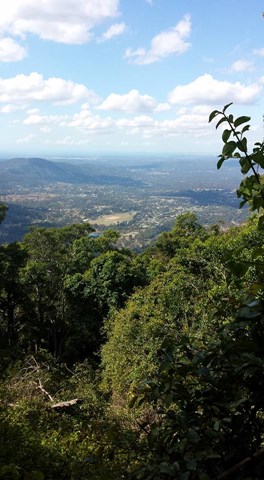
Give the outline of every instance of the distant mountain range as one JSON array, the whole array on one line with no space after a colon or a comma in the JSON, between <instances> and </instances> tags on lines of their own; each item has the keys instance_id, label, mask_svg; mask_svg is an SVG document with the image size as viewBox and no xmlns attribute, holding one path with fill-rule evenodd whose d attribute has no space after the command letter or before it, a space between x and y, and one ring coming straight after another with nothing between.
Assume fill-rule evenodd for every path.
<instances>
[{"instance_id":1,"label":"distant mountain range","mask_svg":"<svg viewBox=\"0 0 264 480\"><path fill-rule=\"evenodd\" d=\"M102 166L98 167L94 165L88 164L75 165L68 163L50 161L42 158L14 158L12 159L0 162L0 189L5 190L19 184L20 186L29 187L39 186L56 182L74 184L118 185L123 186L138 186L142 183L125 176L120 176L120 169L115 169L104 166L102 175Z\"/></svg>"}]
</instances>

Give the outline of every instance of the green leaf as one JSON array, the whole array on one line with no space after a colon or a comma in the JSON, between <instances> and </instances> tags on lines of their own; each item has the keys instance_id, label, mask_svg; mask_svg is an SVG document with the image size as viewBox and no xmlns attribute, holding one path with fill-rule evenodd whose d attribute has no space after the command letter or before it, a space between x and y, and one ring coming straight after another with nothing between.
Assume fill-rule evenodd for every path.
<instances>
[{"instance_id":1,"label":"green leaf","mask_svg":"<svg viewBox=\"0 0 264 480\"><path fill-rule=\"evenodd\" d=\"M32 474L32 480L44 480L44 476L42 472L38 471L33 471Z\"/></svg>"},{"instance_id":2,"label":"green leaf","mask_svg":"<svg viewBox=\"0 0 264 480\"><path fill-rule=\"evenodd\" d=\"M190 477L190 472L186 472L182 474L180 478L180 480L188 480Z\"/></svg>"},{"instance_id":3,"label":"green leaf","mask_svg":"<svg viewBox=\"0 0 264 480\"><path fill-rule=\"evenodd\" d=\"M87 463L92 465L93 464L97 463L98 460L96 456L88 456L90 457L86 457L85 460Z\"/></svg>"},{"instance_id":4,"label":"green leaf","mask_svg":"<svg viewBox=\"0 0 264 480\"><path fill-rule=\"evenodd\" d=\"M233 260L229 262L229 266L231 270L236 276L241 277L245 275L249 268L249 264L242 263L234 260Z\"/></svg>"},{"instance_id":5,"label":"green leaf","mask_svg":"<svg viewBox=\"0 0 264 480\"><path fill-rule=\"evenodd\" d=\"M188 471L192 471L196 469L197 463L196 459L194 459L190 460L187 464L186 467Z\"/></svg>"},{"instance_id":6,"label":"green leaf","mask_svg":"<svg viewBox=\"0 0 264 480\"><path fill-rule=\"evenodd\" d=\"M225 156L229 157L233 154L237 147L237 143L235 141L231 141L227 143L226 143L223 148L222 153Z\"/></svg>"},{"instance_id":7,"label":"green leaf","mask_svg":"<svg viewBox=\"0 0 264 480\"><path fill-rule=\"evenodd\" d=\"M257 247L255 247L253 251L252 258L254 258L254 259L259 257L262 256L263 256L264 252L264 247L255 248Z\"/></svg>"},{"instance_id":8,"label":"green leaf","mask_svg":"<svg viewBox=\"0 0 264 480\"><path fill-rule=\"evenodd\" d=\"M242 158L241 158L239 162L241 166L241 171L243 174L247 174L250 169L251 169L251 165L249 160L247 159L249 158L244 157Z\"/></svg>"},{"instance_id":9,"label":"green leaf","mask_svg":"<svg viewBox=\"0 0 264 480\"><path fill-rule=\"evenodd\" d=\"M210 113L209 118L209 123L218 115L221 113L217 110L214 110L214 111Z\"/></svg>"},{"instance_id":10,"label":"green leaf","mask_svg":"<svg viewBox=\"0 0 264 480\"><path fill-rule=\"evenodd\" d=\"M261 284L256 284L256 283L250 286L250 292L252 295L256 295L257 294L263 289L263 285Z\"/></svg>"},{"instance_id":11,"label":"green leaf","mask_svg":"<svg viewBox=\"0 0 264 480\"><path fill-rule=\"evenodd\" d=\"M160 466L160 472L166 474L171 475L175 472L174 471L173 465L172 465L168 462L162 462Z\"/></svg>"},{"instance_id":12,"label":"green leaf","mask_svg":"<svg viewBox=\"0 0 264 480\"><path fill-rule=\"evenodd\" d=\"M253 197L252 202L251 209L254 210L259 210L263 205L263 200L261 196L257 197Z\"/></svg>"},{"instance_id":13,"label":"green leaf","mask_svg":"<svg viewBox=\"0 0 264 480\"><path fill-rule=\"evenodd\" d=\"M196 444L200 441L200 437L198 433L193 429L192 429L187 432L187 437L188 439L191 443Z\"/></svg>"},{"instance_id":14,"label":"green leaf","mask_svg":"<svg viewBox=\"0 0 264 480\"><path fill-rule=\"evenodd\" d=\"M225 158L221 156L220 160L217 162L217 169L220 169L222 165L225 160Z\"/></svg>"},{"instance_id":15,"label":"green leaf","mask_svg":"<svg viewBox=\"0 0 264 480\"><path fill-rule=\"evenodd\" d=\"M216 130L220 125L221 124L223 123L226 122L226 118L224 117L222 117L218 122L216 125Z\"/></svg>"},{"instance_id":16,"label":"green leaf","mask_svg":"<svg viewBox=\"0 0 264 480\"><path fill-rule=\"evenodd\" d=\"M254 152L256 153L252 154L252 157L255 163L261 166L261 168L264 168L264 152L262 150L258 150L252 149L256 151Z\"/></svg>"},{"instance_id":17,"label":"green leaf","mask_svg":"<svg viewBox=\"0 0 264 480\"><path fill-rule=\"evenodd\" d=\"M233 102L230 103L224 106L223 110L223 114L225 112L227 108L233 104Z\"/></svg>"},{"instance_id":18,"label":"green leaf","mask_svg":"<svg viewBox=\"0 0 264 480\"><path fill-rule=\"evenodd\" d=\"M247 140L245 136L244 138L243 138L239 141L237 142L237 146L241 152L242 151L244 153L248 152L247 151Z\"/></svg>"},{"instance_id":19,"label":"green leaf","mask_svg":"<svg viewBox=\"0 0 264 480\"><path fill-rule=\"evenodd\" d=\"M244 132L249 130L250 129L250 125L247 125L243 127L241 131L241 133L245 133Z\"/></svg>"},{"instance_id":20,"label":"green leaf","mask_svg":"<svg viewBox=\"0 0 264 480\"><path fill-rule=\"evenodd\" d=\"M264 215L261 215L258 220L259 227L260 229L263 228L264 222Z\"/></svg>"},{"instance_id":21,"label":"green leaf","mask_svg":"<svg viewBox=\"0 0 264 480\"><path fill-rule=\"evenodd\" d=\"M239 207L240 209L246 204L248 200L244 200L239 203Z\"/></svg>"},{"instance_id":22,"label":"green leaf","mask_svg":"<svg viewBox=\"0 0 264 480\"><path fill-rule=\"evenodd\" d=\"M249 121L250 121L251 117L245 116L240 116L242 117L238 117L234 122L234 124L235 128L236 128L240 125Z\"/></svg>"},{"instance_id":23,"label":"green leaf","mask_svg":"<svg viewBox=\"0 0 264 480\"><path fill-rule=\"evenodd\" d=\"M225 129L222 135L222 139L225 144L228 141L231 134L231 130Z\"/></svg>"},{"instance_id":24,"label":"green leaf","mask_svg":"<svg viewBox=\"0 0 264 480\"><path fill-rule=\"evenodd\" d=\"M221 422L222 421L219 420L215 421L214 425L214 429L215 431L219 431Z\"/></svg>"}]
</instances>

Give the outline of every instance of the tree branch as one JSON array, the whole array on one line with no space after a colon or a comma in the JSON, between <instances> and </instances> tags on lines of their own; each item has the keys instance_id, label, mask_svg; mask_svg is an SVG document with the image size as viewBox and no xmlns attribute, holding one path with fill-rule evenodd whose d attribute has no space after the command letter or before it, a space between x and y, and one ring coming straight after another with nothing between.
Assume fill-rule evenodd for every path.
<instances>
[{"instance_id":1,"label":"tree branch","mask_svg":"<svg viewBox=\"0 0 264 480\"><path fill-rule=\"evenodd\" d=\"M43 392L47 397L48 395L49 400L52 402L54 401L53 397L45 390L42 384L40 379L38 379L38 384L37 382L33 382L37 385L37 388Z\"/></svg>"},{"instance_id":2,"label":"tree branch","mask_svg":"<svg viewBox=\"0 0 264 480\"><path fill-rule=\"evenodd\" d=\"M240 469L244 467L248 466L255 461L255 460L264 455L264 447L256 452L251 456L246 458L232 467L228 470L219 475L216 480L223 480L229 478L231 474L235 473L236 472Z\"/></svg>"}]
</instances>

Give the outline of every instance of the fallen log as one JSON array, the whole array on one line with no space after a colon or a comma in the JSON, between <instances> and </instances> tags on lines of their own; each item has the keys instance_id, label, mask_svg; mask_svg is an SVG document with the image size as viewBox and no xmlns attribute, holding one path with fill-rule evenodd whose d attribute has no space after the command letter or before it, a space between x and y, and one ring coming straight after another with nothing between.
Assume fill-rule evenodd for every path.
<instances>
[{"instance_id":1,"label":"fallen log","mask_svg":"<svg viewBox=\"0 0 264 480\"><path fill-rule=\"evenodd\" d=\"M77 398L75 399L69 400L51 404L50 406L49 404L49 408L54 409L62 409L70 407L75 405L80 404L84 401L82 400Z\"/></svg>"}]
</instances>

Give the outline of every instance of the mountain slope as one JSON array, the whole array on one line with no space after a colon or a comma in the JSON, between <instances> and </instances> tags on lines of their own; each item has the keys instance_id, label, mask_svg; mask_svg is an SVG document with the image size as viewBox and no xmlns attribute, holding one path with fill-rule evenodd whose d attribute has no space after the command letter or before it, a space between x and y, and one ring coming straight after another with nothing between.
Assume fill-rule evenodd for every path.
<instances>
[{"instance_id":1,"label":"mountain slope","mask_svg":"<svg viewBox=\"0 0 264 480\"><path fill-rule=\"evenodd\" d=\"M59 182L72 184L76 183L106 185L131 185L140 184L130 178L118 175L105 174L105 168L103 176L100 172L102 171L101 167L97 169L87 164L81 166L68 163L53 162L42 158L14 158L6 161L0 162L0 188L5 190L9 187L13 187L17 184L27 187Z\"/></svg>"}]
</instances>

